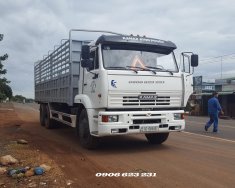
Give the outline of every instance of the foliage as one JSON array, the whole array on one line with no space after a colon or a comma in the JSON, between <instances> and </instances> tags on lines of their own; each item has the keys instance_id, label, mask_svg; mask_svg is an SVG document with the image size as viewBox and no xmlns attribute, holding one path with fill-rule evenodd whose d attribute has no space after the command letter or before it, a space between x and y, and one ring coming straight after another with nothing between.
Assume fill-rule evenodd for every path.
<instances>
[{"instance_id":1,"label":"foliage","mask_svg":"<svg viewBox=\"0 0 235 188\"><path fill-rule=\"evenodd\" d=\"M15 95L12 99L13 101L18 102L23 102L27 99L23 96L21 95Z\"/></svg>"},{"instance_id":2,"label":"foliage","mask_svg":"<svg viewBox=\"0 0 235 188\"><path fill-rule=\"evenodd\" d=\"M34 99L23 97L25 96L20 95L16 95L12 97L11 100L12 101L22 103L33 103L34 101Z\"/></svg>"},{"instance_id":3,"label":"foliage","mask_svg":"<svg viewBox=\"0 0 235 188\"><path fill-rule=\"evenodd\" d=\"M0 102L6 99L7 97L10 98L12 97L12 90L10 86L6 84L10 82L4 77L2 79L2 75L5 75L7 72L7 70L3 68L2 60L3 61L4 61L8 58L8 54L3 54L5 55L0 56ZM3 34L0 34L0 41L2 41L4 36Z\"/></svg>"},{"instance_id":4,"label":"foliage","mask_svg":"<svg viewBox=\"0 0 235 188\"><path fill-rule=\"evenodd\" d=\"M10 99L11 97L12 99L12 90L10 86L6 84L1 84L0 82L0 89L1 93L6 94L4 95Z\"/></svg>"},{"instance_id":5,"label":"foliage","mask_svg":"<svg viewBox=\"0 0 235 188\"><path fill-rule=\"evenodd\" d=\"M7 97L6 96L5 94L0 91L0 102L4 101Z\"/></svg>"},{"instance_id":6,"label":"foliage","mask_svg":"<svg viewBox=\"0 0 235 188\"><path fill-rule=\"evenodd\" d=\"M3 65L0 60L0 75L6 74L7 73L6 69L3 69ZM1 57L0 56L0 58L1 58ZM0 77L0 79L1 79L1 78Z\"/></svg>"}]
</instances>

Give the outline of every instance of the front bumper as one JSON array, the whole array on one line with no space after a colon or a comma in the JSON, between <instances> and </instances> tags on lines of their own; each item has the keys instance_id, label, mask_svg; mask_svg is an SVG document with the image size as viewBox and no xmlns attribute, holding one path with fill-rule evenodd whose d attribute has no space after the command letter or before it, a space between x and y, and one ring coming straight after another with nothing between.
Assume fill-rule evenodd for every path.
<instances>
[{"instance_id":1,"label":"front bumper","mask_svg":"<svg viewBox=\"0 0 235 188\"><path fill-rule=\"evenodd\" d=\"M176 110L172 111L107 111L99 112L98 117L98 132L92 134L95 136L101 136L120 135L127 134L150 133L157 133L181 131L184 130L185 126L185 121L184 119L176 120L174 118L174 114L177 113L183 114L185 112L182 110ZM102 116L105 115L118 115L120 121L116 122L102 122Z\"/></svg>"}]
</instances>

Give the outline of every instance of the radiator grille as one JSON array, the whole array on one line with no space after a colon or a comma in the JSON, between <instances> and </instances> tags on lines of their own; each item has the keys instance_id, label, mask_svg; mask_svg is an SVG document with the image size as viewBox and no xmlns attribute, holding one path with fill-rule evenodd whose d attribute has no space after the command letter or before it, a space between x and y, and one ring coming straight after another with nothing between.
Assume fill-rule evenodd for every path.
<instances>
[{"instance_id":1,"label":"radiator grille","mask_svg":"<svg viewBox=\"0 0 235 188\"><path fill-rule=\"evenodd\" d=\"M138 99L138 96L123 96L123 98L122 102L123 106L129 105L134 106L151 105L170 105L170 96L163 96L159 97L155 100L142 100Z\"/></svg>"},{"instance_id":2,"label":"radiator grille","mask_svg":"<svg viewBox=\"0 0 235 188\"><path fill-rule=\"evenodd\" d=\"M127 108L140 107L144 108L155 107L163 107L161 108L168 107L177 107L181 106L181 101L182 93L177 91L167 92L151 92L147 93L139 92L124 92L118 91L120 92L114 91L116 92L110 91L108 97L108 106L111 107L122 107ZM157 97L153 99L139 99L140 94L141 95L156 95Z\"/></svg>"}]
</instances>

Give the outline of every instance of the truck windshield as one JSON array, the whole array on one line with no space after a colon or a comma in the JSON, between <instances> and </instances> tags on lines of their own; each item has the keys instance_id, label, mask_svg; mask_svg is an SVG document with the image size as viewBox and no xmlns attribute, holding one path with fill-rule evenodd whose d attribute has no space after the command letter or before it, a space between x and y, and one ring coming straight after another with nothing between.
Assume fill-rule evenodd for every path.
<instances>
[{"instance_id":1,"label":"truck windshield","mask_svg":"<svg viewBox=\"0 0 235 188\"><path fill-rule=\"evenodd\" d=\"M142 51L138 49L128 49L128 47L122 49L107 45L104 45L102 49L103 49L103 54L104 68L112 70L112 69L129 70L132 68L142 71L150 70L159 71L177 72L178 70L173 52L172 52L168 54L161 53L154 51L155 52L147 51Z\"/></svg>"}]
</instances>

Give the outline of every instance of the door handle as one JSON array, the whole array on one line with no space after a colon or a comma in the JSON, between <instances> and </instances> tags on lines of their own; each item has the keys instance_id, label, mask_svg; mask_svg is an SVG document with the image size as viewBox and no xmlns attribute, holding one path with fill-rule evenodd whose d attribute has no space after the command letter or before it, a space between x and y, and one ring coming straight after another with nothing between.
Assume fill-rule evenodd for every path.
<instances>
[{"instance_id":1,"label":"door handle","mask_svg":"<svg viewBox=\"0 0 235 188\"><path fill-rule=\"evenodd\" d=\"M87 86L87 83L84 83L84 86Z\"/></svg>"}]
</instances>

